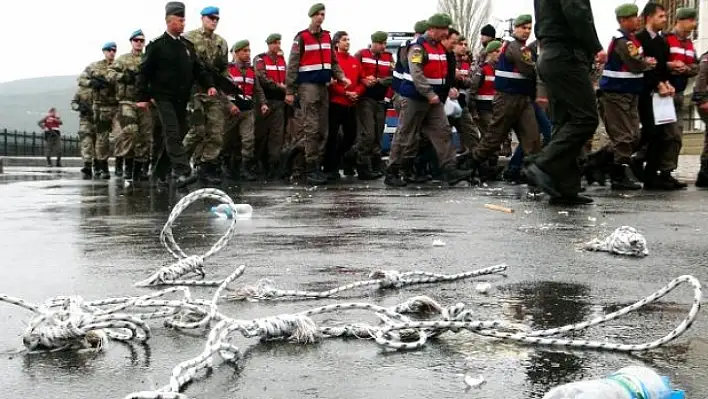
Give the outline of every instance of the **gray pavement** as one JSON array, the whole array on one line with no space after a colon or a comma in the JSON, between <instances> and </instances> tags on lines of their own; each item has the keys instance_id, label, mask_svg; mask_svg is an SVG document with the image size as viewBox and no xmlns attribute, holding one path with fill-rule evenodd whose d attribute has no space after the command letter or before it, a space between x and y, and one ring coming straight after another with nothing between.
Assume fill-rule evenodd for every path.
<instances>
[{"instance_id":1,"label":"gray pavement","mask_svg":"<svg viewBox=\"0 0 708 399\"><path fill-rule=\"evenodd\" d=\"M227 189L234 201L250 203L254 208L254 219L239 224L237 234L226 249L207 261L207 277L224 277L240 264L248 265L240 284L271 277L281 288L322 289L365 279L369 271L379 269L455 273L507 262L508 278L487 278L494 288L489 296L480 295L473 289L478 280L344 296L347 300L370 301L389 306L416 295L428 295L443 303L467 302L481 319L504 319L543 328L577 322L616 310L655 291L677 276L690 273L706 283L708 274L704 233L708 230L708 192L691 187L684 192L619 194L603 188L590 188L597 205L580 208L555 207L526 198L525 187L498 185L484 189L423 187L400 190L386 189L380 181L368 185L345 181L336 186L307 191L300 187L277 185L234 187ZM504 344L467 333L446 333L421 351L386 353L370 340L331 340L308 346L240 339L235 343L248 354L238 369L224 364L189 385L184 392L191 398L386 398L538 398L556 384L604 375L631 363L648 365L671 377L692 398L708 398L708 322L702 313L690 331L660 350L632 355L593 351L561 351L538 347ZM4 264L0 292L37 303L55 295L79 295L88 300L117 296L144 294L149 291L132 285L172 259L159 243L158 234L179 194L140 188L124 188L119 181L80 181L77 168L58 169L6 167L0 187L0 253ZM153 338L145 345L112 344L104 353L24 355L20 336L30 314L18 308L0 304L0 397L10 399L71 399L122 398L126 393L167 385L173 366L200 353L205 339L165 329L153 322ZM647 342L668 333L686 316L693 294L684 287L637 313L575 336L579 338ZM578 245L595 237L603 237L622 224L637 227L648 239L650 255L642 260L578 251ZM207 217L207 203L193 206L175 228L175 237L189 253L203 253L226 228L225 222ZM336 300L287 303L223 303L222 312L244 319L297 311ZM462 375L484 376L488 383L478 390L466 391ZM683 159L679 177L691 180L695 174L695 161ZM515 213L502 213L483 208L488 203L511 207ZM197 297L211 296L211 288L194 288ZM444 240L446 247L432 247L433 239ZM343 321L364 316L343 314Z\"/></svg>"}]
</instances>

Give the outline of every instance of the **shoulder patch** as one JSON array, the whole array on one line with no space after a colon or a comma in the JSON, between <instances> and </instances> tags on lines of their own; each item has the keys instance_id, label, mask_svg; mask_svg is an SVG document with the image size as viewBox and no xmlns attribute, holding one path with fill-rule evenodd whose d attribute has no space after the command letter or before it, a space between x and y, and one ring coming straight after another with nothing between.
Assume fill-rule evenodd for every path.
<instances>
[{"instance_id":1,"label":"shoulder patch","mask_svg":"<svg viewBox=\"0 0 708 399\"><path fill-rule=\"evenodd\" d=\"M419 46L415 45L411 47L409 51L411 52L409 57L410 61L414 63L419 64L423 62L423 55L422 48Z\"/></svg>"},{"instance_id":2,"label":"shoulder patch","mask_svg":"<svg viewBox=\"0 0 708 399\"><path fill-rule=\"evenodd\" d=\"M531 50L527 47L522 47L521 50L522 59L525 61L531 61L532 58L532 54Z\"/></svg>"},{"instance_id":3,"label":"shoulder patch","mask_svg":"<svg viewBox=\"0 0 708 399\"><path fill-rule=\"evenodd\" d=\"M639 49L635 46L633 42L629 41L627 41L627 48L630 55L630 56L635 57L637 57L639 54Z\"/></svg>"}]
</instances>

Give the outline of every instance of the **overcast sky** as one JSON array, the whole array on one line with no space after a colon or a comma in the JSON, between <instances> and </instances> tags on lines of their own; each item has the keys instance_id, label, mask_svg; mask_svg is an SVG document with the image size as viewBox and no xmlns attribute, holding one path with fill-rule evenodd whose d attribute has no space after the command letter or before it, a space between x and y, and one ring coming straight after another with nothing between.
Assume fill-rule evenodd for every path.
<instances>
[{"instance_id":1,"label":"overcast sky","mask_svg":"<svg viewBox=\"0 0 708 399\"><path fill-rule=\"evenodd\" d=\"M120 1L92 0L68 0L62 1L40 0L2 1L0 8L0 46L5 54L11 54L11 60L4 60L0 69L0 82L43 76L78 74L89 63L102 58L101 47L104 42L115 41L118 45L118 53L129 51L128 36L137 28L143 29L149 39L159 36L164 30L164 0L124 0ZM305 28L309 21L307 11L314 0L203 1L187 1L187 30L200 26L199 11L206 6L220 6L222 19L216 32L225 37L230 47L235 41L246 38L250 40L252 52L262 52L266 46L264 41L268 34L276 31L284 35L283 46L286 52L295 33ZM416 20L426 18L436 11L437 0L359 0L352 2L338 1L323 1L327 5L326 30L347 30L351 37L353 49L365 47L372 31L409 31ZM592 0L597 28L603 45L608 42L616 25L613 8L627 0ZM533 13L533 0L493 0L493 17L501 19L512 18L522 13Z\"/></svg>"}]
</instances>

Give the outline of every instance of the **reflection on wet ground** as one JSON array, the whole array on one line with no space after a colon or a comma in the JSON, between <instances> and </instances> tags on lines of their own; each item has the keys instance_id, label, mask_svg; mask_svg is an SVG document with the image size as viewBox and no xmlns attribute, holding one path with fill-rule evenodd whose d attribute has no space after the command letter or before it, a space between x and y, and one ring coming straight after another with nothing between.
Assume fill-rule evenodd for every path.
<instances>
[{"instance_id":1,"label":"reflection on wet ground","mask_svg":"<svg viewBox=\"0 0 708 399\"><path fill-rule=\"evenodd\" d=\"M464 302L482 319L503 319L544 329L582 321L617 310L655 291L674 277L691 273L706 282L708 261L702 232L708 228L705 193L693 189L679 193L638 193L626 198L601 188L590 190L598 205L573 209L553 207L527 197L524 187L494 185L481 189L424 187L398 190L346 181L337 186L312 189L271 184L227 189L234 201L253 205L254 219L238 224L237 234L226 249L207 261L209 277L225 276L239 263L248 267L240 285L270 277L280 288L321 290L364 279L376 269L454 273L502 263L509 263L508 278L490 277L433 286L419 286L384 292L365 290L345 294L346 300L369 301L389 306L416 295L428 295L445 304ZM331 340L310 346L237 340L247 357L239 367L224 365L191 384L186 391L190 398L455 398L466 394L477 398L539 398L553 385L602 375L632 363L646 364L669 376L692 397L708 397L708 323L701 316L691 330L671 345L652 352L631 355L579 350L570 351L502 343L465 332L447 333L420 352L384 352L371 341ZM4 175L0 181L0 248L4 265L0 291L38 303L53 295L79 295L90 299L146 293L132 284L171 260L157 238L170 210L184 193L124 187L117 181L97 182L76 180L76 171L39 172ZM201 352L204 333L182 334L154 325L154 336L145 346L113 343L104 354L51 354L28 356L21 353L20 333L29 315L15 307L0 307L0 378L4 398L92 399L98 397L121 397L131 391L156 388L167 383L172 366ZM681 289L653 305L602 326L575 333L576 338L646 343L669 332L685 315L691 303L691 293ZM209 202L191 207L173 228L176 239L188 253L202 253L227 229L224 221L208 217ZM641 260L578 251L578 244L605 235L621 225L635 226L648 237L650 256ZM220 310L242 319L297 311L336 299L316 302L224 303ZM481 389L466 393L462 375L483 375L488 382ZM495 286L489 295L477 294L473 285L484 280ZM484 209L486 202L513 208L513 215ZM197 297L211 296L211 289L195 288ZM435 238L446 242L445 247L433 247ZM349 320L363 316L355 313L343 315Z\"/></svg>"}]
</instances>

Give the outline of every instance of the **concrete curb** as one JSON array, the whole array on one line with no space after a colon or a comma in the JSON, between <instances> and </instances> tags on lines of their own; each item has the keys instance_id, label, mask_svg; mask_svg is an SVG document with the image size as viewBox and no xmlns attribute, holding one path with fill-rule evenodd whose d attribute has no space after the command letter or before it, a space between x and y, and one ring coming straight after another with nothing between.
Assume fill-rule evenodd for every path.
<instances>
[{"instance_id":1,"label":"concrete curb","mask_svg":"<svg viewBox=\"0 0 708 399\"><path fill-rule=\"evenodd\" d=\"M9 167L47 167L46 157L0 157L0 173L2 173L2 165ZM68 157L60 159L63 167L83 167L83 160L79 157ZM113 159L109 159L109 164L113 165ZM55 162L54 157L52 162Z\"/></svg>"}]
</instances>

